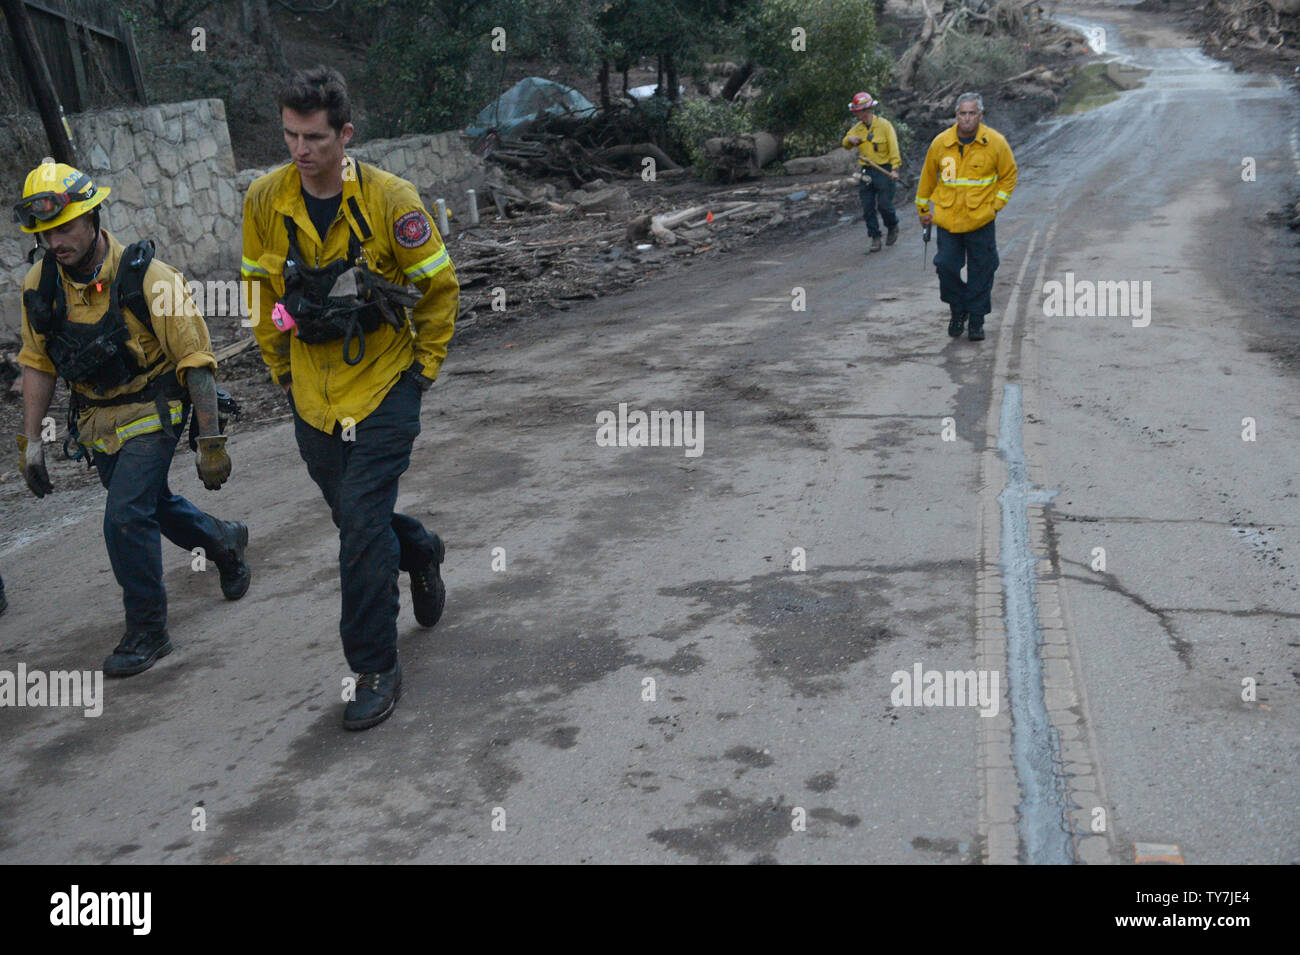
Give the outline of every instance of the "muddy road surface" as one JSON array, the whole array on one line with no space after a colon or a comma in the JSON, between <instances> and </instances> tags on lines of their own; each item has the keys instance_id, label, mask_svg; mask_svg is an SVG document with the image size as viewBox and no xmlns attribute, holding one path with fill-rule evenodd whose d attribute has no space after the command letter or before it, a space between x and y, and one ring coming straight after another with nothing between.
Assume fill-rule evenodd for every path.
<instances>
[{"instance_id":1,"label":"muddy road surface","mask_svg":"<svg viewBox=\"0 0 1300 955\"><path fill-rule=\"evenodd\" d=\"M997 224L1002 262L984 343L952 340L908 201L900 243L869 257L860 221L731 257L558 316L459 339L430 395L399 505L445 536L448 609L434 632L416 627L402 578L405 693L392 719L365 734L342 731L336 534L285 422L233 441L234 479L219 493L203 491L187 453L176 461L172 485L216 515L250 522L253 588L234 605L175 547L165 551L174 652L145 674L105 685L102 716L49 706L0 709L0 862L1126 862L1173 847L1191 864L1300 861L1296 826L1300 631L1297 251L1292 236L1264 219L1297 189L1296 97L1271 78L1230 72L1153 17L1114 7L1070 7L1071 15L1107 30L1110 52L1152 73L1102 109L1045 124L1019 155L1021 183ZM95 669L119 637L120 599L101 541L102 491L74 489L37 503L8 484L0 563L12 605L0 622L0 671ZM605 446L597 426L622 411L679 411L704 425L676 446ZM1051 283L1125 282L1133 292L1124 315L1046 315Z\"/></svg>"}]
</instances>

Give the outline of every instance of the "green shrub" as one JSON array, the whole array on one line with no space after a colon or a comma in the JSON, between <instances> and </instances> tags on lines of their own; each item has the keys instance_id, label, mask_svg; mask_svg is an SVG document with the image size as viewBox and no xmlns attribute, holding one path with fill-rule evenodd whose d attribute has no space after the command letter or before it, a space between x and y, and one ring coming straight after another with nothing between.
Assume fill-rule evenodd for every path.
<instances>
[{"instance_id":1,"label":"green shrub","mask_svg":"<svg viewBox=\"0 0 1300 955\"><path fill-rule=\"evenodd\" d=\"M753 119L749 108L743 104L704 99L688 99L678 103L669 119L669 130L692 162L699 168L707 164L703 149L703 142L711 137L754 132Z\"/></svg>"},{"instance_id":2,"label":"green shrub","mask_svg":"<svg viewBox=\"0 0 1300 955\"><path fill-rule=\"evenodd\" d=\"M878 45L872 0L763 0L749 33L752 58L765 69L758 81L763 91L756 104L755 120L759 127L786 136L786 156L827 151L842 138L848 103L854 92L865 90L880 93L892 72L889 57Z\"/></svg>"}]
</instances>

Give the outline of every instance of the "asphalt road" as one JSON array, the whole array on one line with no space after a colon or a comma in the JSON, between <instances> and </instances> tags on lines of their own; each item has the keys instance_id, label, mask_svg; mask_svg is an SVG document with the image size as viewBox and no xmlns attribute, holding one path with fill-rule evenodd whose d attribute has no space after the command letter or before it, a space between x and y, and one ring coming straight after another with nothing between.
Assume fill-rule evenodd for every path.
<instances>
[{"instance_id":1,"label":"asphalt road","mask_svg":"<svg viewBox=\"0 0 1300 955\"><path fill-rule=\"evenodd\" d=\"M1296 385L1300 351L1296 244L1263 216L1296 192L1296 97L1271 78L1233 73L1155 22L1120 9L1076 9L1107 28L1110 50L1154 72L1113 105L1044 126L1018 153L1022 182L998 223L1002 262L986 342L953 341L905 199L903 240L870 258L860 221L721 260L552 318L453 343L398 500L447 539L448 610L435 632L420 631L405 605L399 622L406 691L393 718L365 734L342 732L336 536L285 423L237 439L233 482L217 494L202 490L189 455L177 458L173 486L219 516L251 523L252 591L234 605L174 547L165 553L174 653L144 675L107 684L102 716L55 708L0 709L0 862L787 862L963 863L1033 859L1014 764L1010 699L1045 702L1056 732L1045 742L1048 771L1068 800L1067 856L1081 862L1133 862L1135 843L1175 844L1191 864L1300 861L1297 827L1300 678ZM94 487L38 502L8 494L0 560L12 607L0 621L0 669L94 669L117 640L120 598L99 538L103 493ZM597 416L620 406L704 414L703 447L606 447L597 442ZM894 706L892 673L922 670L998 672L997 717L968 706ZM1043 286L1077 280L1150 282L1150 319L1045 316ZM1026 549L1038 603L1017 618L1010 571L1017 555L1000 518L1013 433L1020 434L1033 498ZM1018 632L1039 639L1047 692L1007 664L1006 645ZM1240 178L1245 156L1256 160L1256 181Z\"/></svg>"}]
</instances>

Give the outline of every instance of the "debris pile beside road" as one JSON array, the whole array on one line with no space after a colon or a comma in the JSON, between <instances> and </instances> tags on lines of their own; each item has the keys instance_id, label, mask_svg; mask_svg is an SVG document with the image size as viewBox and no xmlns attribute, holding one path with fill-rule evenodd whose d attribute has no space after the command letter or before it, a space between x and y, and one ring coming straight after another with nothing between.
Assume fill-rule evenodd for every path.
<instances>
[{"instance_id":1,"label":"debris pile beside road","mask_svg":"<svg viewBox=\"0 0 1300 955\"><path fill-rule=\"evenodd\" d=\"M1240 47L1253 52L1281 53L1288 49L1294 52L1300 45L1300 0L1214 0L1204 6L1204 14L1209 21L1210 31L1205 44L1210 50L1229 50Z\"/></svg>"},{"instance_id":2,"label":"debris pile beside road","mask_svg":"<svg viewBox=\"0 0 1300 955\"><path fill-rule=\"evenodd\" d=\"M493 193L521 197L504 204L508 217L483 217L480 225L450 237L448 243L461 285L461 328L491 317L493 310L512 314L541 305L567 310L574 300L592 299L635 284L675 260L726 250L737 241L771 229L797 227L838 213L834 201L851 199L852 177L810 182L793 181L786 177L769 177L761 183L721 191L700 189L696 183L685 183L670 192L638 179L615 187L596 179L556 201L554 184L519 187L502 183Z\"/></svg>"},{"instance_id":3,"label":"debris pile beside road","mask_svg":"<svg viewBox=\"0 0 1300 955\"><path fill-rule=\"evenodd\" d=\"M492 146L486 152L487 158L525 174L538 178L565 177L573 188L580 187L597 178L609 179L641 173L646 158L652 158L656 176L669 179L686 175L685 171L655 144L646 141L644 124L628 106L618 106L593 116L545 116L532 123L530 129Z\"/></svg>"},{"instance_id":4,"label":"debris pile beside road","mask_svg":"<svg viewBox=\"0 0 1300 955\"><path fill-rule=\"evenodd\" d=\"M955 38L976 35L1009 38L1033 53L1035 58L1061 63L1090 51L1085 35L1047 19L1036 2L966 0L962 3L941 5L945 9L933 11L923 3L925 18L920 26L918 39L903 53L896 68L897 86L885 91L885 97L895 116L913 127L951 123L954 97L973 85L963 76L933 88L923 88L923 65L928 58L952 55L944 46ZM1044 112L1051 112L1060 100L1061 89L1068 84L1067 70L1039 65L998 82L997 97L1004 100L1022 100Z\"/></svg>"}]
</instances>

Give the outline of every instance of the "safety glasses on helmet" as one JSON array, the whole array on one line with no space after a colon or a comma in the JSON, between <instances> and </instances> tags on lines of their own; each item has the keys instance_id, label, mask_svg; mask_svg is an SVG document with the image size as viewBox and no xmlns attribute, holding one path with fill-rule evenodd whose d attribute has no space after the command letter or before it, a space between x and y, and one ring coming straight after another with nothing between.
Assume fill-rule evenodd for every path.
<instances>
[{"instance_id":1,"label":"safety glasses on helmet","mask_svg":"<svg viewBox=\"0 0 1300 955\"><path fill-rule=\"evenodd\" d=\"M34 229L37 221L49 221L57 217L72 202L89 200L95 195L96 189L87 175L83 174L72 185L70 189L64 192L44 191L27 196L14 206L14 219L28 229Z\"/></svg>"}]
</instances>

